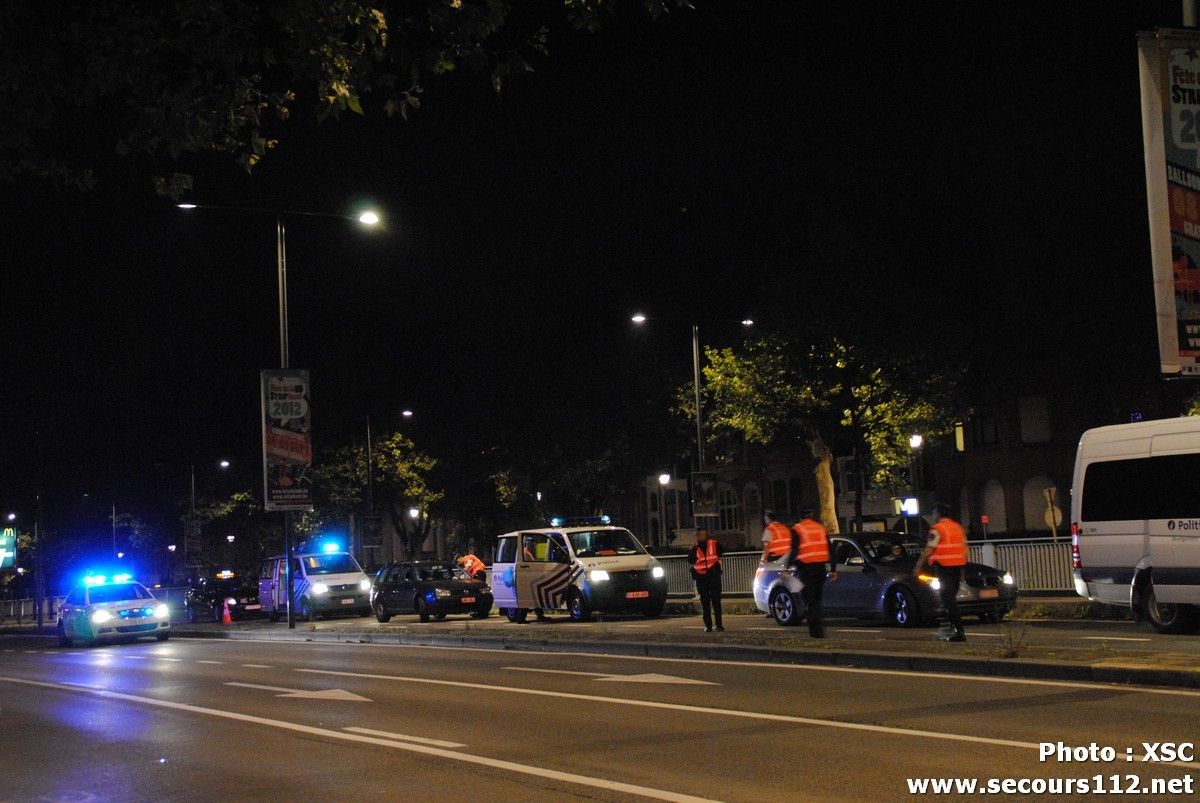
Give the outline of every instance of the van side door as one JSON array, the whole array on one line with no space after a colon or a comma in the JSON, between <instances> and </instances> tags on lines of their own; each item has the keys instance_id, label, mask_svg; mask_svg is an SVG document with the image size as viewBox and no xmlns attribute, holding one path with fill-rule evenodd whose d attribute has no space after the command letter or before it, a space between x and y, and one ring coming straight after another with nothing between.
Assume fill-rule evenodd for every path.
<instances>
[{"instance_id":1,"label":"van side door","mask_svg":"<svg viewBox=\"0 0 1200 803\"><path fill-rule=\"evenodd\" d=\"M1156 600L1160 603L1200 604L1200 495L1195 491L1194 479L1200 471L1200 432L1153 436L1151 447L1153 469L1144 479L1144 492L1154 502L1147 512L1147 545Z\"/></svg>"},{"instance_id":2,"label":"van side door","mask_svg":"<svg viewBox=\"0 0 1200 803\"><path fill-rule=\"evenodd\" d=\"M553 609L561 605L561 593L556 600L549 587L549 582L552 575L562 568L561 564L551 559L551 545L549 537L542 533L522 533L516 568L518 608L539 609Z\"/></svg>"},{"instance_id":3,"label":"van side door","mask_svg":"<svg viewBox=\"0 0 1200 803\"><path fill-rule=\"evenodd\" d=\"M502 609L517 608L517 597L515 583L515 562L517 535L506 535L497 539L495 558L491 567L489 578L495 605Z\"/></svg>"}]
</instances>

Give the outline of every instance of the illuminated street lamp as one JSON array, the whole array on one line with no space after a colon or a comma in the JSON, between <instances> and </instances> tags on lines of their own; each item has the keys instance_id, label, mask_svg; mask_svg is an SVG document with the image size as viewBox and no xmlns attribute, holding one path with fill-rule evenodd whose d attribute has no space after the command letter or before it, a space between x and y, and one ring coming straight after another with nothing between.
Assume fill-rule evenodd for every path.
<instances>
[{"instance_id":1,"label":"illuminated street lamp","mask_svg":"<svg viewBox=\"0 0 1200 803\"><path fill-rule=\"evenodd\" d=\"M420 510L415 507L411 507L408 511L410 518L415 519L419 518L420 514Z\"/></svg>"},{"instance_id":2,"label":"illuminated street lamp","mask_svg":"<svg viewBox=\"0 0 1200 803\"><path fill-rule=\"evenodd\" d=\"M659 485L665 488L669 483L671 479L671 475L668 473L663 473L658 476Z\"/></svg>"},{"instance_id":3,"label":"illuminated street lamp","mask_svg":"<svg viewBox=\"0 0 1200 803\"><path fill-rule=\"evenodd\" d=\"M704 471L704 455L700 387L700 351L698 329L698 324L692 323L692 333L693 370L694 390L695 418L697 441L697 464L700 471ZM630 320L637 325L643 325L648 319L646 315L640 312L633 315ZM741 325L746 328L753 326L755 321L748 317L740 321Z\"/></svg>"},{"instance_id":4,"label":"illuminated street lamp","mask_svg":"<svg viewBox=\"0 0 1200 803\"><path fill-rule=\"evenodd\" d=\"M402 417L407 418L411 418L414 414L412 410L408 409L404 409L401 413Z\"/></svg>"},{"instance_id":5,"label":"illuminated street lamp","mask_svg":"<svg viewBox=\"0 0 1200 803\"><path fill-rule=\"evenodd\" d=\"M171 553L175 552L177 548L175 544L171 544L167 546L167 550Z\"/></svg>"},{"instance_id":6,"label":"illuminated street lamp","mask_svg":"<svg viewBox=\"0 0 1200 803\"><path fill-rule=\"evenodd\" d=\"M379 213L373 210L363 210L356 216L328 213L290 210L278 210L222 205L202 205L187 202L176 204L177 208L185 210L201 209L243 212L255 214L274 213L276 222L276 238L280 357L281 368L289 369L289 341L286 254L286 230L284 222L285 216L298 217L326 217L354 221L366 226L377 226L382 221ZM289 629L295 629L294 598L294 580L291 560L285 560L285 581L287 589L287 617ZM289 512L284 510L282 520L283 538L285 555L292 555L292 537Z\"/></svg>"},{"instance_id":7,"label":"illuminated street lamp","mask_svg":"<svg viewBox=\"0 0 1200 803\"><path fill-rule=\"evenodd\" d=\"M6 520L10 523L15 522L17 515L15 512L9 512L6 516Z\"/></svg>"},{"instance_id":8,"label":"illuminated street lamp","mask_svg":"<svg viewBox=\"0 0 1200 803\"><path fill-rule=\"evenodd\" d=\"M223 459L219 461L218 466L220 469L225 470L229 468L231 464L229 460Z\"/></svg>"},{"instance_id":9,"label":"illuminated street lamp","mask_svg":"<svg viewBox=\"0 0 1200 803\"><path fill-rule=\"evenodd\" d=\"M233 534L228 534L226 537L227 542L231 543L232 544L235 540L235 535Z\"/></svg>"}]
</instances>

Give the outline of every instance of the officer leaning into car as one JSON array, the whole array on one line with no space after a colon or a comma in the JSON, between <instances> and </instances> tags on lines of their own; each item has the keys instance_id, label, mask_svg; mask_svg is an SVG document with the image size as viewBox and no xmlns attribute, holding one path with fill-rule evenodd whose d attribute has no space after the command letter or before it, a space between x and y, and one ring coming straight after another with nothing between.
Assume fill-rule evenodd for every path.
<instances>
[{"instance_id":1,"label":"officer leaning into car","mask_svg":"<svg viewBox=\"0 0 1200 803\"><path fill-rule=\"evenodd\" d=\"M933 523L929 530L927 542L914 568L914 575L919 576L927 563L934 567L940 586L939 592L942 605L949 623L949 630L938 635L943 641L965 642L965 634L957 602L957 595L967 557L966 535L961 525L950 517L950 506L939 502L932 509Z\"/></svg>"},{"instance_id":2,"label":"officer leaning into car","mask_svg":"<svg viewBox=\"0 0 1200 803\"><path fill-rule=\"evenodd\" d=\"M789 554L792 549L792 535L790 529L784 524L778 521L773 511L768 510L763 513L764 529L762 535L763 550L761 560L763 562L772 561Z\"/></svg>"},{"instance_id":3,"label":"officer leaning into car","mask_svg":"<svg viewBox=\"0 0 1200 803\"><path fill-rule=\"evenodd\" d=\"M790 533L798 576L802 584L801 595L804 602L810 636L814 638L824 638L822 607L823 591L827 577L831 582L837 579L835 568L830 561L831 551L828 531L816 517L813 508L805 508L800 511L801 520L794 525Z\"/></svg>"},{"instance_id":4,"label":"officer leaning into car","mask_svg":"<svg viewBox=\"0 0 1200 803\"><path fill-rule=\"evenodd\" d=\"M706 529L697 526L695 533L696 543L688 550L687 561L701 602L703 623L706 632L712 632L715 620L716 631L724 631L722 620L721 585L721 560L724 550L716 539L710 537Z\"/></svg>"}]
</instances>

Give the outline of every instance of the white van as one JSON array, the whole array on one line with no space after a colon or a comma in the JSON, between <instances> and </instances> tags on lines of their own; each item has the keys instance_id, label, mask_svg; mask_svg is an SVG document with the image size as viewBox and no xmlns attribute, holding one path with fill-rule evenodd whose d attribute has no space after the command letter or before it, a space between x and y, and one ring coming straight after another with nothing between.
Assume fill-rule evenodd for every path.
<instances>
[{"instance_id":1,"label":"white van","mask_svg":"<svg viewBox=\"0 0 1200 803\"><path fill-rule=\"evenodd\" d=\"M319 552L301 552L292 557L293 593L297 618L308 619L315 614L327 615L338 612L351 612L361 616L371 615L369 594L372 583L349 552L324 550ZM286 564L283 556L275 556L262 561L259 580L259 596L263 611L273 623L286 613Z\"/></svg>"},{"instance_id":2,"label":"white van","mask_svg":"<svg viewBox=\"0 0 1200 803\"><path fill-rule=\"evenodd\" d=\"M552 520L572 525L512 532L498 537L495 561L491 569L491 585L496 606L513 622L523 623L532 609L540 618L545 610L565 609L575 621L587 621L595 611L640 612L652 617L660 615L666 603L667 584L663 567L627 529L608 525L608 516L596 519Z\"/></svg>"},{"instance_id":3,"label":"white van","mask_svg":"<svg viewBox=\"0 0 1200 803\"><path fill-rule=\"evenodd\" d=\"M1200 624L1200 417L1185 417L1102 427L1086 431L1081 437L1075 463L1071 504L1073 573L1076 593L1096 601L1133 608L1138 617L1148 619L1156 630L1170 633L1189 632Z\"/></svg>"}]
</instances>

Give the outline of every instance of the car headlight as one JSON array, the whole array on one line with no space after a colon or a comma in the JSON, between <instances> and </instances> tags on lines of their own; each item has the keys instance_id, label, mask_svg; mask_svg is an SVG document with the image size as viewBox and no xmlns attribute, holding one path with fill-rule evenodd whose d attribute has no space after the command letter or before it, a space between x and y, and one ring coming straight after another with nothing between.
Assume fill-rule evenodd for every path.
<instances>
[{"instance_id":1,"label":"car headlight","mask_svg":"<svg viewBox=\"0 0 1200 803\"><path fill-rule=\"evenodd\" d=\"M360 590L365 591L369 591L371 587L371 581L365 578L360 581L359 586Z\"/></svg>"},{"instance_id":2,"label":"car headlight","mask_svg":"<svg viewBox=\"0 0 1200 803\"><path fill-rule=\"evenodd\" d=\"M435 596L439 598L452 596L450 590L443 588L438 588L434 590Z\"/></svg>"},{"instance_id":3,"label":"car headlight","mask_svg":"<svg viewBox=\"0 0 1200 803\"><path fill-rule=\"evenodd\" d=\"M593 582L601 582L610 580L610 575L606 570L598 569L589 572L589 580Z\"/></svg>"},{"instance_id":4,"label":"car headlight","mask_svg":"<svg viewBox=\"0 0 1200 803\"><path fill-rule=\"evenodd\" d=\"M237 604L237 598L229 597L224 600L225 604L232 606Z\"/></svg>"},{"instance_id":5,"label":"car headlight","mask_svg":"<svg viewBox=\"0 0 1200 803\"><path fill-rule=\"evenodd\" d=\"M939 579L932 575L922 574L918 576L920 580L928 584L931 589L935 591L940 591L941 587L941 584Z\"/></svg>"},{"instance_id":6,"label":"car headlight","mask_svg":"<svg viewBox=\"0 0 1200 803\"><path fill-rule=\"evenodd\" d=\"M105 623L113 619L112 615L108 610L100 609L92 613L91 618L92 623L97 625Z\"/></svg>"},{"instance_id":7,"label":"car headlight","mask_svg":"<svg viewBox=\"0 0 1200 803\"><path fill-rule=\"evenodd\" d=\"M658 579L662 579L665 575L665 571L663 567L659 565L657 565L652 568L651 573L653 578Z\"/></svg>"},{"instance_id":8,"label":"car headlight","mask_svg":"<svg viewBox=\"0 0 1200 803\"><path fill-rule=\"evenodd\" d=\"M325 594L330 590L326 584L317 582L319 583L313 583L312 590L314 594Z\"/></svg>"},{"instance_id":9,"label":"car headlight","mask_svg":"<svg viewBox=\"0 0 1200 803\"><path fill-rule=\"evenodd\" d=\"M1003 584L1011 586L1015 583L1013 576L1009 573L1006 572L1003 576L1002 580Z\"/></svg>"},{"instance_id":10,"label":"car headlight","mask_svg":"<svg viewBox=\"0 0 1200 803\"><path fill-rule=\"evenodd\" d=\"M164 619L169 618L169 607L165 604L160 604L154 607L153 615L157 618Z\"/></svg>"}]
</instances>

